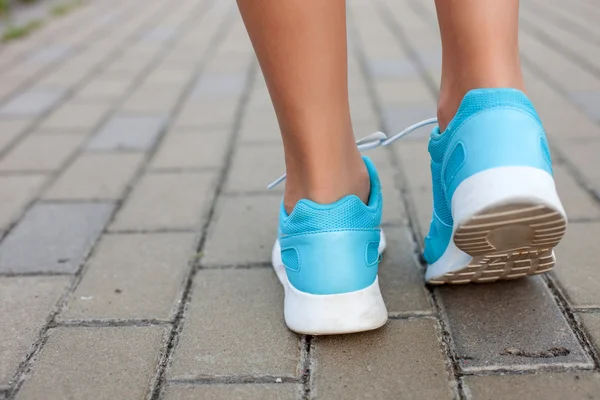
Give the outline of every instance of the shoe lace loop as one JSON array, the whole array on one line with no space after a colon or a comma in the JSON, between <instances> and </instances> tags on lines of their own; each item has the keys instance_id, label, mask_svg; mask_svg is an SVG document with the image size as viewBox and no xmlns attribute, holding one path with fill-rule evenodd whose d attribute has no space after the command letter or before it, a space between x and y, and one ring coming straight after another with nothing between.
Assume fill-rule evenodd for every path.
<instances>
[{"instance_id":1,"label":"shoe lace loop","mask_svg":"<svg viewBox=\"0 0 600 400\"><path fill-rule=\"evenodd\" d=\"M368 151L382 146L386 146L422 127L437 123L437 118L430 118L411 125L402 131L388 138L386 134L380 131L371 134L358 140L356 144L360 152ZM286 174L284 174L272 182L267 187L268 190L272 189L282 182L286 179Z\"/></svg>"}]
</instances>

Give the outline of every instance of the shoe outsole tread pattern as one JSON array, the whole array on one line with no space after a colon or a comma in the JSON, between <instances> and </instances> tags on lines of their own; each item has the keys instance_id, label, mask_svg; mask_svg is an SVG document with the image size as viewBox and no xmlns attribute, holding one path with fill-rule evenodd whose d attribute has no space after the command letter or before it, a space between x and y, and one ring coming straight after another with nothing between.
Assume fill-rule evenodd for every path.
<instances>
[{"instance_id":1,"label":"shoe outsole tread pattern","mask_svg":"<svg viewBox=\"0 0 600 400\"><path fill-rule=\"evenodd\" d=\"M485 283L501 280L509 280L544 273L552 269L555 264L553 249L563 237L568 223L562 213L545 205L533 204L513 204L493 207L480 212L458 227L453 237L454 242L458 248L473 257L472 261L462 269L444 275L428 282L433 285L452 284Z\"/></svg>"}]
</instances>

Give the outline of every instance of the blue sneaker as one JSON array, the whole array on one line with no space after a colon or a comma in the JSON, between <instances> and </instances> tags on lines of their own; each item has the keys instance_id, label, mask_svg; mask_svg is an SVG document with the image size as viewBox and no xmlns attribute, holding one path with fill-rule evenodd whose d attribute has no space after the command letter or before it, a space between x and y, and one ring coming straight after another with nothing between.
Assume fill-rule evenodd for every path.
<instances>
[{"instance_id":1,"label":"blue sneaker","mask_svg":"<svg viewBox=\"0 0 600 400\"><path fill-rule=\"evenodd\" d=\"M385 245L385 238L380 228L382 209L382 196L379 178L375 167L366 156L364 160L370 176L370 195L368 204L364 204L356 195L349 195L331 204L320 204L304 199L298 202L293 211L288 215L282 203L280 209L279 232L272 254L272 263L285 291L284 314L286 323L291 330L299 333L316 335L350 333L376 329L387 322L387 312L378 284L378 264Z\"/></svg>"},{"instance_id":2,"label":"blue sneaker","mask_svg":"<svg viewBox=\"0 0 600 400\"><path fill-rule=\"evenodd\" d=\"M437 127L432 132L429 143L433 184L434 210L429 233L425 240L424 258L428 264L425 280L432 284L462 284L472 282L489 282L543 273L553 268L555 261L553 250L566 232L567 217L557 194L552 173L551 157L543 127L534 108L524 93L513 89L476 89L466 94L456 115L442 135Z\"/></svg>"}]
</instances>

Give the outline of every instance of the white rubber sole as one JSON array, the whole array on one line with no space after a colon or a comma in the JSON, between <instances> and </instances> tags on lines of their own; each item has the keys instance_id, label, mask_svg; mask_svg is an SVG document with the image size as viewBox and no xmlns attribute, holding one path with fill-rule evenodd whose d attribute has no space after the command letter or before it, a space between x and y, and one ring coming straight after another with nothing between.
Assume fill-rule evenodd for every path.
<instances>
[{"instance_id":1,"label":"white rubber sole","mask_svg":"<svg viewBox=\"0 0 600 400\"><path fill-rule=\"evenodd\" d=\"M555 261L553 250L565 233L567 222L566 214L558 196L552 176L543 170L530 167L498 167L478 173L466 179L459 185L452 198L452 212L454 223L452 240L441 258L427 268L426 281L431 284L450 284L483 283L517 278L546 272L554 267Z\"/></svg>"},{"instance_id":2,"label":"white rubber sole","mask_svg":"<svg viewBox=\"0 0 600 400\"><path fill-rule=\"evenodd\" d=\"M327 295L316 295L299 291L290 284L281 257L279 241L277 239L272 252L272 262L276 273L284 289L285 296L284 305L284 313L285 321L290 330L301 334L320 335L345 334L371 330L379 328L387 322L388 314L379 288L378 277L370 286L357 291L339 294ZM384 250L386 245L385 235L381 232L379 251L380 255Z\"/></svg>"}]
</instances>

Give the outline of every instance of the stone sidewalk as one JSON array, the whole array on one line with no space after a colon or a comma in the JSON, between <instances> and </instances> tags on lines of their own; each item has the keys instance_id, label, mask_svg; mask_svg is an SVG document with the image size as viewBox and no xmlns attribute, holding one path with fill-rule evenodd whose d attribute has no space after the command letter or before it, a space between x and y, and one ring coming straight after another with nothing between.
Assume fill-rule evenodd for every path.
<instances>
[{"instance_id":1,"label":"stone sidewalk","mask_svg":"<svg viewBox=\"0 0 600 400\"><path fill-rule=\"evenodd\" d=\"M600 149L600 7L591 0L523 0L521 34L522 57L529 91L546 124L556 163L556 178L572 224L558 250L557 271L547 276L491 285L438 288L425 287L418 256L430 216L431 192L425 131L371 155L381 170L386 200L384 223L390 245L381 265L381 283L391 320L376 332L335 337L297 336L286 329L282 317L282 291L269 264L281 189L267 193L265 185L284 171L280 138L265 86L234 3L230 0L97 0L28 37L0 49L0 399L600 399L600 271L595 251L600 233L600 174L597 159ZM349 15L351 103L356 134L360 137L382 128L389 134L434 114L440 71L440 46L432 0L350 0Z\"/></svg>"}]
</instances>

